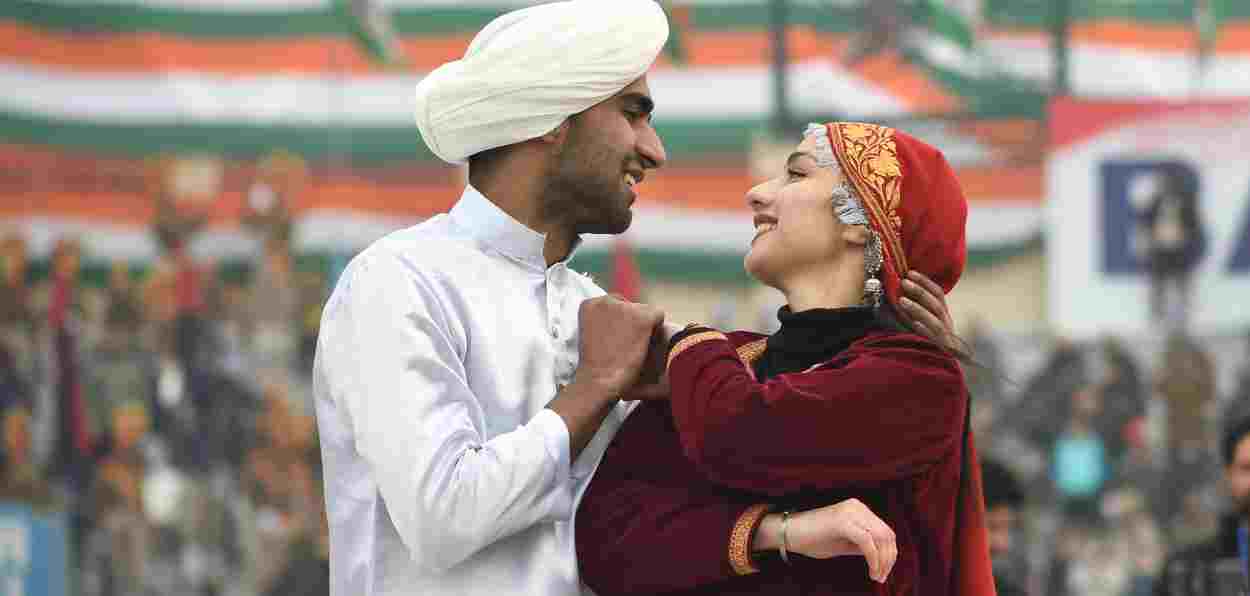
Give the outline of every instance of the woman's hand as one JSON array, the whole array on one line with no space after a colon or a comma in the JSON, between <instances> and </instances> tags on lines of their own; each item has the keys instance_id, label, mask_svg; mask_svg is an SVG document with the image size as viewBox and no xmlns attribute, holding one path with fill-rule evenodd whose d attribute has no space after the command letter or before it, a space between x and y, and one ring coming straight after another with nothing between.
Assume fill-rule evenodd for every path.
<instances>
[{"instance_id":1,"label":"woman's hand","mask_svg":"<svg viewBox=\"0 0 1250 596\"><path fill-rule=\"evenodd\" d=\"M913 270L906 275L902 282L903 297L900 301L899 316L908 327L953 351L961 351L964 347L954 332L954 326L942 288L920 272Z\"/></svg>"},{"instance_id":2,"label":"woman's hand","mask_svg":"<svg viewBox=\"0 0 1250 596\"><path fill-rule=\"evenodd\" d=\"M852 498L824 507L791 514L784 540L788 551L812 558L821 559L850 555L864 557L868 565L870 578L882 584L887 579L897 559L898 553L895 534L882 520L860 501ZM757 551L780 549L783 542L781 530L782 518L780 514L773 513L766 516L757 532L752 547Z\"/></svg>"},{"instance_id":3,"label":"woman's hand","mask_svg":"<svg viewBox=\"0 0 1250 596\"><path fill-rule=\"evenodd\" d=\"M626 401L664 401L669 399L670 391L666 370L669 345L673 336L681 331L683 327L666 321L662 326L658 328L653 336L649 352L637 383L620 398Z\"/></svg>"}]
</instances>

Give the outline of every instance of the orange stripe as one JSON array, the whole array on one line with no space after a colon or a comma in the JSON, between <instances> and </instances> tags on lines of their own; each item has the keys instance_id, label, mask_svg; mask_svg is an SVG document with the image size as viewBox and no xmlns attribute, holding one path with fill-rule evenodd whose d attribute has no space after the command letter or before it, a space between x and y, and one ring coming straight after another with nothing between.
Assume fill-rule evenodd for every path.
<instances>
[{"instance_id":1,"label":"orange stripe","mask_svg":"<svg viewBox=\"0 0 1250 596\"><path fill-rule=\"evenodd\" d=\"M193 71L237 76L285 74L315 74L339 70L353 74L376 74L380 68L365 58L351 41L327 37L241 40L228 39L205 40L158 33L80 35L36 29L11 22L0 22L0 54L12 60L45 67L92 73ZM741 66L765 67L772 61L769 34L761 31L692 32L687 40L689 65L702 67ZM857 69L858 74L891 92L910 105L923 110L955 109L959 101L930 81L922 72L893 56L873 60ZM409 38L402 41L411 69L422 73L461 56L472 36L464 34ZM794 61L839 59L848 44L844 39L805 27L795 27L788 33L789 54ZM657 63L662 68L673 68L667 55L661 55Z\"/></svg>"},{"instance_id":2,"label":"orange stripe","mask_svg":"<svg viewBox=\"0 0 1250 596\"><path fill-rule=\"evenodd\" d=\"M376 73L380 68L368 60L352 41L328 37L285 38L244 40L232 39L209 40L157 33L83 35L42 30L10 22L0 22L0 54L12 60L49 67L91 72L127 72L189 70L239 76L281 73L315 73L341 69L351 73ZM688 38L690 63L695 66L764 65L771 63L767 32L752 31L695 32ZM455 34L405 38L402 42L412 70L424 72L463 55L472 35ZM834 45L832 37L796 27L790 34L790 50L793 60L829 58ZM668 56L662 56L659 64L669 65Z\"/></svg>"},{"instance_id":3,"label":"orange stripe","mask_svg":"<svg viewBox=\"0 0 1250 596\"><path fill-rule=\"evenodd\" d=\"M1194 26L1167 24L1154 24L1118 19L1110 19L1100 21L1074 24L1071 30L1071 42L1080 43L1119 46L1125 49L1157 51L1164 52L1196 51L1198 44L1198 33ZM1216 53L1233 54L1250 53L1250 22L1229 22L1222 25L1214 49ZM1045 46L1050 45L1053 36L1048 32L1036 29L1011 29L998 28L984 30L983 34L990 39L1028 41Z\"/></svg>"},{"instance_id":4,"label":"orange stripe","mask_svg":"<svg viewBox=\"0 0 1250 596\"><path fill-rule=\"evenodd\" d=\"M852 71L862 78L884 89L893 95L906 101L910 109L922 113L945 113L962 111L965 102L944 90L923 72L907 62L895 51L890 51L869 59L855 66ZM841 62L850 44L849 40L838 40L835 59Z\"/></svg>"}]
</instances>

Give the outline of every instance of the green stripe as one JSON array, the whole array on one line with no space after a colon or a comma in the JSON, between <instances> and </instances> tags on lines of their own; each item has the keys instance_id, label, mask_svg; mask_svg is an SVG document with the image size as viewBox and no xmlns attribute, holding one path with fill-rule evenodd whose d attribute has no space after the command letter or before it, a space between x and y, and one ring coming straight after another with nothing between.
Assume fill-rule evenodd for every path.
<instances>
[{"instance_id":1,"label":"green stripe","mask_svg":"<svg viewBox=\"0 0 1250 596\"><path fill-rule=\"evenodd\" d=\"M78 6L25 0L8 0L0 3L0 18L43 28L76 32L113 33L155 32L189 36L232 38L331 35L345 35L351 26L330 7L302 11L254 12L207 11L145 6L133 3L95 3ZM509 9L485 7L438 7L434 8L403 8L392 13L393 24L399 33L405 35L426 35L476 32L491 20ZM697 6L691 8L691 26L697 30L761 29L770 21L767 5L761 5ZM858 26L858 16L854 9L832 7L826 4L796 3L790 10L790 22L797 25L808 25L823 31L853 32Z\"/></svg>"},{"instance_id":2,"label":"green stripe","mask_svg":"<svg viewBox=\"0 0 1250 596\"><path fill-rule=\"evenodd\" d=\"M962 97L966 102L967 115L985 119L1011 118L1042 119L1046 116L1048 95L1034 83L1005 75L996 75L983 78L975 78L931 63L916 50L909 50L905 53L910 61L925 70L931 78L948 90Z\"/></svg>"},{"instance_id":3,"label":"green stripe","mask_svg":"<svg viewBox=\"0 0 1250 596\"><path fill-rule=\"evenodd\" d=\"M106 33L158 32L189 36L232 38L328 35L347 35L350 27L330 6L316 9L268 12L220 11L145 6L134 2L91 3L77 6L67 3L47 3L34 0L8 0L0 2L0 18L53 30ZM397 9L392 16L396 30L403 35L427 35L475 32L509 7L453 7L411 8ZM1161 24L1192 24L1194 0L1142 0L1130 3L1119 0L1094 0L1072 3L1073 21L1121 18ZM756 4L700 5L691 7L691 25L696 30L765 29L770 21L768 3L762 0ZM859 12L854 6L835 6L829 2L792 2L789 11L789 23L809 26L821 31L846 33L859 30ZM994 26L1044 28L1050 23L1054 0L984 0L985 19ZM1250 2L1229 1L1224 18L1232 20L1250 20Z\"/></svg>"},{"instance_id":4,"label":"green stripe","mask_svg":"<svg viewBox=\"0 0 1250 596\"><path fill-rule=\"evenodd\" d=\"M339 154L356 163L372 163L401 160L434 161L434 157L423 144L415 127L396 127L380 128L352 127L335 130L335 144L330 143L331 131L323 127L224 125L118 125L62 121L0 112L0 138L4 141L136 156L164 153L213 153L240 159L251 159L281 147L312 159L321 159ZM763 121L741 120L737 121L696 121L656 122L670 156L685 159L734 155L736 160L749 152L752 134L763 126Z\"/></svg>"},{"instance_id":5,"label":"green stripe","mask_svg":"<svg viewBox=\"0 0 1250 596\"><path fill-rule=\"evenodd\" d=\"M1109 19L1129 19L1151 24L1191 25L1193 19L1195 0L1136 0L1130 3L1119 0L1088 0L1071 3L1071 17L1075 22ZM1050 25L1054 8L1059 3L1055 0L984 0L985 17L992 25L1006 27L1045 28ZM1230 2L1230 18L1250 18L1250 2ZM1243 4L1234 10L1231 4Z\"/></svg>"},{"instance_id":6,"label":"green stripe","mask_svg":"<svg viewBox=\"0 0 1250 596\"><path fill-rule=\"evenodd\" d=\"M646 279L703 284L745 285L757 283L743 272L743 254L730 252L711 252L640 248L635 250L635 258L645 283ZM1036 253L1042 249L1041 237L1033 237L1021 241L986 248L969 250L967 270L992 266L1022 255ZM602 283L610 283L612 254L605 250L587 250L578 252L570 264L573 269L589 274ZM97 256L87 255L80 279L88 285L102 287L108 283L111 263ZM250 261L239 259L223 259L219 265L218 274L223 280L235 283L246 283L251 279L252 266ZM324 252L305 252L297 255L297 268L302 271L328 272L334 255ZM47 259L32 260L28 270L30 283L46 278L48 271ZM142 279L151 264L145 262L130 262L129 267L133 278Z\"/></svg>"}]
</instances>

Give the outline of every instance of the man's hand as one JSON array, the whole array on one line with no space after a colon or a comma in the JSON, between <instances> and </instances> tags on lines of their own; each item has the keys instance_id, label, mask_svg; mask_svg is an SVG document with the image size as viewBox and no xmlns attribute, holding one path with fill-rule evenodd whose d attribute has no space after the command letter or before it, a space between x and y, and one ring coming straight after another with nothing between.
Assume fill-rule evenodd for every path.
<instances>
[{"instance_id":1,"label":"man's hand","mask_svg":"<svg viewBox=\"0 0 1250 596\"><path fill-rule=\"evenodd\" d=\"M824 507L792 514L785 537L788 552L797 553L811 558L822 559L848 555L864 556L868 565L870 579L882 583L887 579L897 559L898 552L895 533L876 515L861 502L852 498ZM782 518L780 514L769 514L762 522L753 544L753 550L759 551L779 549L782 544L781 528Z\"/></svg>"},{"instance_id":2,"label":"man's hand","mask_svg":"<svg viewBox=\"0 0 1250 596\"><path fill-rule=\"evenodd\" d=\"M670 391L666 370L669 345L673 336L681 331L683 327L667 322L658 327L653 335L650 348L637 382L620 399L630 401L665 401L669 399Z\"/></svg>"},{"instance_id":3,"label":"man's hand","mask_svg":"<svg viewBox=\"0 0 1250 596\"><path fill-rule=\"evenodd\" d=\"M574 383L587 383L618 395L623 394L637 382L658 334L662 333L663 312L649 305L627 302L611 295L585 300L579 307L579 342L580 362L574 379Z\"/></svg>"},{"instance_id":4,"label":"man's hand","mask_svg":"<svg viewBox=\"0 0 1250 596\"><path fill-rule=\"evenodd\" d=\"M663 321L663 313L654 307L624 301L615 297L605 296L584 301L579 308L579 342L580 362L571 384L561 390L547 406L562 418L569 431L570 454L575 459L590 441L613 405L636 383L654 335Z\"/></svg>"},{"instance_id":5,"label":"man's hand","mask_svg":"<svg viewBox=\"0 0 1250 596\"><path fill-rule=\"evenodd\" d=\"M902 288L904 296L900 302L900 310L899 315L903 323L915 331L956 352L963 351L964 347L962 343L954 333L954 327L942 288L922 273L914 270L909 272L902 281Z\"/></svg>"}]
</instances>

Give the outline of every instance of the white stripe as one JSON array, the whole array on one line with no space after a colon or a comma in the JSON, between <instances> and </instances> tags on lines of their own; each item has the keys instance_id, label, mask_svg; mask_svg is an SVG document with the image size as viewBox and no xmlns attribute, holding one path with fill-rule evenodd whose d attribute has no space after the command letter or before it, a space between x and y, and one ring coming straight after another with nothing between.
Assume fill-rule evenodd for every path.
<instances>
[{"instance_id":1,"label":"white stripe","mask_svg":"<svg viewBox=\"0 0 1250 596\"><path fill-rule=\"evenodd\" d=\"M708 211L652 207L638 209L630 230L631 240L641 249L720 254L728 256L745 254L754 231L747 211ZM31 254L46 258L59 238L71 236L82 240L87 257L139 261L152 260L160 251L148 227L110 224L86 219L50 215L12 219L9 224L26 234ZM301 217L295 226L293 241L297 251L351 251L360 249L388 233L418 223L416 219L389 217L349 210L316 210ZM1007 202L980 202L969 212L968 245L971 250L986 250L1025 242L1040 233L1042 206ZM190 249L199 258L241 258L260 254L261 246L255 237L236 227L213 227L198 235ZM608 249L613 239L609 236L587 236L586 247L591 250Z\"/></svg>"},{"instance_id":2,"label":"white stripe","mask_svg":"<svg viewBox=\"0 0 1250 596\"><path fill-rule=\"evenodd\" d=\"M1146 97L1159 99L1220 98L1240 98L1250 94L1250 78L1244 75L1250 71L1250 56L1224 53L1210 55L1208 70L1204 77L1199 71L1197 57L1194 52L1131 49L1108 44L1081 43L1072 45L1070 59L1070 75L1073 92L1080 95L1103 97ZM1048 82L1053 73L1054 56L1048 44L1026 39L997 38L986 42L998 65L1014 75L1040 82Z\"/></svg>"},{"instance_id":3,"label":"white stripe","mask_svg":"<svg viewBox=\"0 0 1250 596\"><path fill-rule=\"evenodd\" d=\"M149 124L323 125L330 123L370 126L410 126L410 98L420 75L363 75L340 79L318 76L288 75L235 77L203 73L138 74L134 73L78 74L0 61L0 109L33 116L104 123ZM665 69L650 74L650 83L658 104L657 119L701 120L733 118L764 119L772 113L771 77L766 67ZM904 102L846 71L836 71L824 63L794 64L789 72L795 107L805 112L877 117L906 114Z\"/></svg>"}]
</instances>

